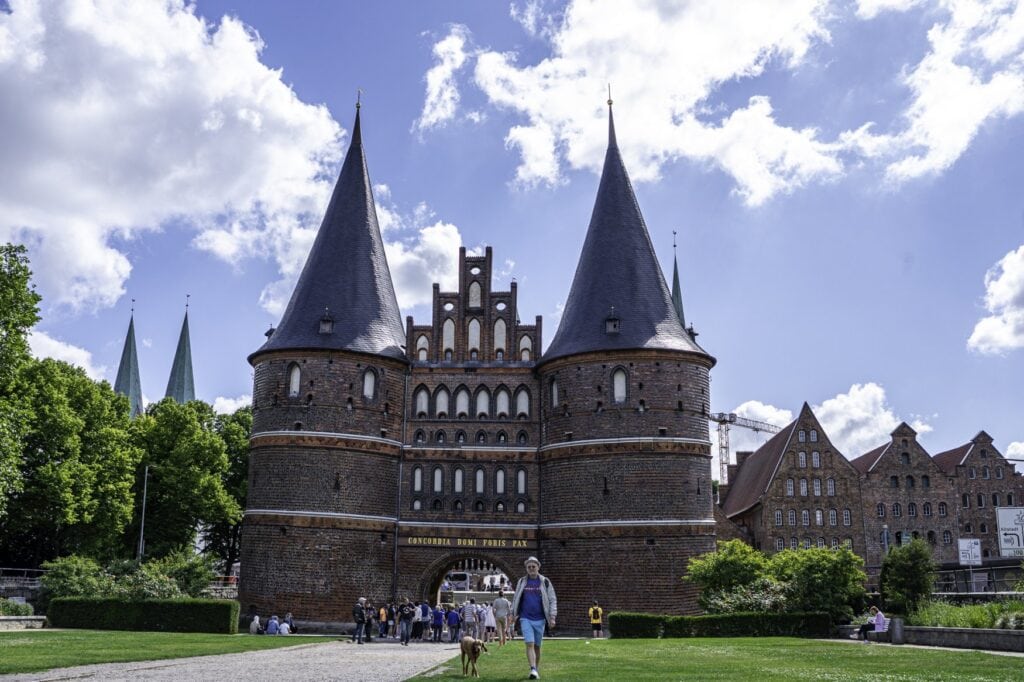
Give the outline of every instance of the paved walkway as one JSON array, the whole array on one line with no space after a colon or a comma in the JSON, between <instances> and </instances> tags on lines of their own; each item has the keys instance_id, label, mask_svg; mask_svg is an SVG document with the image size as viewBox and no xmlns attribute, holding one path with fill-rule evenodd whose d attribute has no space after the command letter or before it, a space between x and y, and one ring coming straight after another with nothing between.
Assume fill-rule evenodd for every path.
<instances>
[{"instance_id":1,"label":"paved walkway","mask_svg":"<svg viewBox=\"0 0 1024 682\"><path fill-rule=\"evenodd\" d=\"M425 671L446 660L458 655L458 644L415 643L405 648L396 642L380 642L359 646L349 641L323 643L252 652L155 661L101 664L57 669L39 673L0 676L3 682L37 680L159 680L179 682L197 680L240 680L247 682L270 680L277 682L299 679L308 680L349 680L363 682L398 682Z\"/></svg>"}]
</instances>

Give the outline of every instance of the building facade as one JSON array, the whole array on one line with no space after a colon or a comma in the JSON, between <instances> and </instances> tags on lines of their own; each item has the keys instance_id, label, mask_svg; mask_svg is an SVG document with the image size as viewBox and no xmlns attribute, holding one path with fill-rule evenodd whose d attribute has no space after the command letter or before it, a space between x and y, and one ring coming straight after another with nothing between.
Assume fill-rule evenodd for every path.
<instances>
[{"instance_id":1,"label":"building facade","mask_svg":"<svg viewBox=\"0 0 1024 682\"><path fill-rule=\"evenodd\" d=\"M351 143L323 223L281 322L249 360L255 369L248 505L243 528L239 596L244 609L292 611L308 622L344 624L357 597L433 599L449 568L475 561L518 577L526 556L537 555L558 591L562 627L585 629L587 607L595 597L607 608L679 613L696 610L695 590L682 580L689 558L714 549L716 533L708 427L710 370L715 363L683 325L681 295L667 287L618 149L609 101L609 144L592 216L559 328L543 354L542 321L521 325L514 281L507 291L493 289L491 248L478 257L459 250L459 290L447 293L434 285L431 320L402 325L378 226L364 154L358 109Z\"/></svg>"}]
</instances>

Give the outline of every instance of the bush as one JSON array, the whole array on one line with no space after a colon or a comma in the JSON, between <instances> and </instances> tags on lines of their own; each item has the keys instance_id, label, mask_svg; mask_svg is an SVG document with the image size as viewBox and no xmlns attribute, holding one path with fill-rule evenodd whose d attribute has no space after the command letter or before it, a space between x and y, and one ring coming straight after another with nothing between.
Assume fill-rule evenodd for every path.
<instances>
[{"instance_id":1,"label":"bush","mask_svg":"<svg viewBox=\"0 0 1024 682\"><path fill-rule=\"evenodd\" d=\"M52 600L47 616L49 623L52 627L120 630L236 634L238 630L239 605L237 601L204 599L148 600L111 599L84 597L61 597Z\"/></svg>"},{"instance_id":2,"label":"bush","mask_svg":"<svg viewBox=\"0 0 1024 682\"><path fill-rule=\"evenodd\" d=\"M34 610L31 604L16 602L8 599L0 598L0 616L30 616L34 615Z\"/></svg>"},{"instance_id":3,"label":"bush","mask_svg":"<svg viewBox=\"0 0 1024 682\"><path fill-rule=\"evenodd\" d=\"M689 560L687 575L683 578L700 586L702 600L704 593L728 591L751 584L764 573L767 563L766 557L761 553L740 540L732 540L719 543L717 551L704 554Z\"/></svg>"},{"instance_id":4,"label":"bush","mask_svg":"<svg viewBox=\"0 0 1024 682\"><path fill-rule=\"evenodd\" d=\"M910 543L891 549L883 560L880 579L882 595L887 609L899 614L910 614L929 597L933 590L935 566L930 548L922 539L914 539Z\"/></svg>"},{"instance_id":5,"label":"bush","mask_svg":"<svg viewBox=\"0 0 1024 682\"><path fill-rule=\"evenodd\" d=\"M813 548L800 550L785 550L772 556L767 569L775 579L787 585L787 610L797 613L827 612L834 622L849 622L853 615L853 604L863 600L866 577L863 571L863 560L847 548L836 549Z\"/></svg>"},{"instance_id":6,"label":"bush","mask_svg":"<svg viewBox=\"0 0 1024 682\"><path fill-rule=\"evenodd\" d=\"M112 596L131 601L176 599L185 597L175 581L170 577L159 572L158 567L153 567L149 564L144 564L135 571L124 575L117 579L110 594L105 596Z\"/></svg>"},{"instance_id":7,"label":"bush","mask_svg":"<svg viewBox=\"0 0 1024 682\"><path fill-rule=\"evenodd\" d=\"M1014 613L1004 614L998 617L995 623L995 628L1003 629L1024 630L1024 612Z\"/></svg>"},{"instance_id":8,"label":"bush","mask_svg":"<svg viewBox=\"0 0 1024 682\"><path fill-rule=\"evenodd\" d=\"M828 636L833 631L831 618L828 613L761 613L739 613L698 616L674 616L666 618L664 630L664 637L760 636Z\"/></svg>"},{"instance_id":9,"label":"bush","mask_svg":"<svg viewBox=\"0 0 1024 682\"><path fill-rule=\"evenodd\" d=\"M613 638L661 638L664 627L665 616L653 614L618 612L613 612L608 615L609 636Z\"/></svg>"},{"instance_id":10,"label":"bush","mask_svg":"<svg viewBox=\"0 0 1024 682\"><path fill-rule=\"evenodd\" d=\"M113 578L93 559L74 555L43 563L42 567L48 571L41 576L41 587L38 603L42 611L46 612L51 599L62 597L109 595L113 589Z\"/></svg>"},{"instance_id":11,"label":"bush","mask_svg":"<svg viewBox=\"0 0 1024 682\"><path fill-rule=\"evenodd\" d=\"M159 559L149 562L143 566L147 569L152 569L163 575L173 579L181 593L193 597L201 597L215 577L215 572L213 567L214 558L198 555L188 550L180 549Z\"/></svg>"},{"instance_id":12,"label":"bush","mask_svg":"<svg viewBox=\"0 0 1024 682\"><path fill-rule=\"evenodd\" d=\"M705 592L701 594L701 603L707 612L713 614L762 612L781 612L787 610L787 585L768 578L761 577L750 584L729 590Z\"/></svg>"},{"instance_id":13,"label":"bush","mask_svg":"<svg viewBox=\"0 0 1024 682\"><path fill-rule=\"evenodd\" d=\"M925 602L907 617L907 625L934 627L983 628L1004 627L997 624L1000 619L1012 614L1024 613L1024 601L1018 600L991 602L982 604L956 605L939 601Z\"/></svg>"}]
</instances>

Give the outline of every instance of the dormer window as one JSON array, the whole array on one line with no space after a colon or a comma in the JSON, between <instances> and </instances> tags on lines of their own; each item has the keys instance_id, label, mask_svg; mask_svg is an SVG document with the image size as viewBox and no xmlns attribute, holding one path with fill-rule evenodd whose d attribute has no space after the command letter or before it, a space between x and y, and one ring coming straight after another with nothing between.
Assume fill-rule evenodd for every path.
<instances>
[{"instance_id":1,"label":"dormer window","mask_svg":"<svg viewBox=\"0 0 1024 682\"><path fill-rule=\"evenodd\" d=\"M333 328L334 322L333 317L329 314L329 310L325 308L324 314L319 323L319 334L329 335L333 333Z\"/></svg>"},{"instance_id":2,"label":"dormer window","mask_svg":"<svg viewBox=\"0 0 1024 682\"><path fill-rule=\"evenodd\" d=\"M620 321L615 312L614 306L610 308L609 314L605 321L605 330L607 334L618 334L620 330Z\"/></svg>"}]
</instances>

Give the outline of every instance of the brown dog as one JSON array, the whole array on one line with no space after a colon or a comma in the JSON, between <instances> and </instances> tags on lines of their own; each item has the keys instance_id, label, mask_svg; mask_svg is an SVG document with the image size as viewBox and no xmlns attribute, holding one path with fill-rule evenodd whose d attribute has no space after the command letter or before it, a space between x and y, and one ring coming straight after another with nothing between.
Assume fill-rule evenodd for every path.
<instances>
[{"instance_id":1,"label":"brown dog","mask_svg":"<svg viewBox=\"0 0 1024 682\"><path fill-rule=\"evenodd\" d=\"M464 678L472 668L472 677L479 677L477 666L477 661L480 655L481 651L487 651L486 645L482 640L476 639L471 636L466 636L461 639L461 656Z\"/></svg>"}]
</instances>

